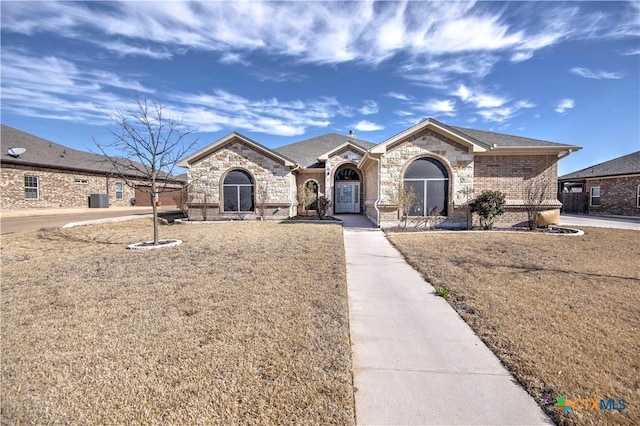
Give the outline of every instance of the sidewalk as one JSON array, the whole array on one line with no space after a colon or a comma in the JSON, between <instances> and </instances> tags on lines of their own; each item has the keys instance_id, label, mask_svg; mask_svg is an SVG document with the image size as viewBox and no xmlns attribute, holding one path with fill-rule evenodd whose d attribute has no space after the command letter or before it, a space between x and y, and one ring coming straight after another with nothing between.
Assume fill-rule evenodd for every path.
<instances>
[{"instance_id":1,"label":"sidewalk","mask_svg":"<svg viewBox=\"0 0 640 426\"><path fill-rule=\"evenodd\" d=\"M346 251L347 275L357 423L362 425L379 424L553 424L532 399L513 379L493 354L444 300L435 295L433 287L426 283L405 261L380 230L371 227L363 216L345 221L344 238Z\"/></svg>"}]
</instances>

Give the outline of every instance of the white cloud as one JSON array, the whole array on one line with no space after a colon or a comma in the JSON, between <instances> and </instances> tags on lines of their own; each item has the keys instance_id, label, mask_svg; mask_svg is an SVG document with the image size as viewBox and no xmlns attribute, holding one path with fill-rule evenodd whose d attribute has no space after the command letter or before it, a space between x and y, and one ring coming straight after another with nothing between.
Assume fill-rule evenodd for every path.
<instances>
[{"instance_id":1,"label":"white cloud","mask_svg":"<svg viewBox=\"0 0 640 426\"><path fill-rule=\"evenodd\" d=\"M473 104L479 108L495 108L500 107L506 103L508 99L499 96L483 93L476 93L461 83L456 91L451 94L458 97L464 102Z\"/></svg>"},{"instance_id":2,"label":"white cloud","mask_svg":"<svg viewBox=\"0 0 640 426\"><path fill-rule=\"evenodd\" d=\"M383 130L385 127L382 125L371 122L370 121L362 120L352 126L355 130L367 132L374 131Z\"/></svg>"},{"instance_id":3,"label":"white cloud","mask_svg":"<svg viewBox=\"0 0 640 426\"><path fill-rule=\"evenodd\" d=\"M636 55L640 55L640 49L636 48L634 49L630 49L621 53L623 55L627 56Z\"/></svg>"},{"instance_id":4,"label":"white cloud","mask_svg":"<svg viewBox=\"0 0 640 426\"><path fill-rule=\"evenodd\" d=\"M516 63L525 61L533 57L534 53L535 52L528 50L530 51L518 51L514 52L511 56L510 61Z\"/></svg>"},{"instance_id":5,"label":"white cloud","mask_svg":"<svg viewBox=\"0 0 640 426\"><path fill-rule=\"evenodd\" d=\"M448 116L453 116L456 111L455 106L455 100L443 100L431 99L426 102L414 108L416 110L425 112L429 114L440 114Z\"/></svg>"},{"instance_id":6,"label":"white cloud","mask_svg":"<svg viewBox=\"0 0 640 426\"><path fill-rule=\"evenodd\" d=\"M402 93L396 92L388 92L386 96L400 100L404 101L408 101L412 99L411 97Z\"/></svg>"},{"instance_id":7,"label":"white cloud","mask_svg":"<svg viewBox=\"0 0 640 426\"><path fill-rule=\"evenodd\" d=\"M536 105L527 100L521 100L509 105L501 105L498 107L491 107L478 110L477 113L486 121L501 123L503 123L515 116L523 109L534 108ZM503 127L509 126L506 123Z\"/></svg>"},{"instance_id":8,"label":"white cloud","mask_svg":"<svg viewBox=\"0 0 640 426\"><path fill-rule=\"evenodd\" d=\"M131 103L132 92L136 92L166 106L166 111L183 119L185 123L202 131L235 130L286 136L302 135L309 127L324 128L330 125L333 118L340 116L349 116L354 108L342 104L335 98L325 97L303 100L282 100L275 98L250 99L221 89L216 89L209 93L167 93L157 94L138 81L126 76L82 67L70 61L55 57L31 57L7 48L3 53L2 68L2 109L26 116L50 118L88 124L101 125L110 124L107 116L117 108L123 108Z\"/></svg>"},{"instance_id":9,"label":"white cloud","mask_svg":"<svg viewBox=\"0 0 640 426\"><path fill-rule=\"evenodd\" d=\"M365 100L364 102L364 106L360 108L359 109L358 111L363 115L370 115L378 113L379 109L377 104L375 101L371 100Z\"/></svg>"},{"instance_id":10,"label":"white cloud","mask_svg":"<svg viewBox=\"0 0 640 426\"><path fill-rule=\"evenodd\" d=\"M521 100L517 102L516 102L515 106L520 109L525 108L533 108L537 106L533 103L527 100Z\"/></svg>"},{"instance_id":11,"label":"white cloud","mask_svg":"<svg viewBox=\"0 0 640 426\"><path fill-rule=\"evenodd\" d=\"M238 53L228 52L224 52L221 56L219 60L220 63L228 65L237 64L248 65L249 63L244 59L242 55Z\"/></svg>"},{"instance_id":12,"label":"white cloud","mask_svg":"<svg viewBox=\"0 0 640 426\"><path fill-rule=\"evenodd\" d=\"M562 114L563 113L567 110L570 109L574 108L575 104L575 99L566 98L561 100L558 104L555 109L555 111Z\"/></svg>"},{"instance_id":13,"label":"white cloud","mask_svg":"<svg viewBox=\"0 0 640 426\"><path fill-rule=\"evenodd\" d=\"M624 76L620 73L603 71L593 71L586 68L578 67L574 67L568 71L572 73L585 78L594 79L620 79Z\"/></svg>"},{"instance_id":14,"label":"white cloud","mask_svg":"<svg viewBox=\"0 0 640 426\"><path fill-rule=\"evenodd\" d=\"M26 34L51 33L57 36L90 41L118 55L139 55L162 59L190 50L220 52L221 61L229 63L256 52L267 52L271 55L289 57L305 63L332 64L354 61L371 64L376 64L402 54L401 64L424 70L433 62L444 64L459 62L467 65L463 72L455 67L441 70L430 81L427 73L408 74L408 78L430 84L442 84L452 74L486 75L496 61L505 55L515 62L529 59L534 52L563 40L631 36L638 35L637 13L628 9L634 7L633 3L607 12L585 12L579 6L553 5L538 9L515 3L504 7L519 19L506 19L505 8L480 7L474 2L414 2L405 0L396 2L130 2L3 2L3 31ZM484 64L476 61L475 56L496 57Z\"/></svg>"},{"instance_id":15,"label":"white cloud","mask_svg":"<svg viewBox=\"0 0 640 426\"><path fill-rule=\"evenodd\" d=\"M395 114L402 117L414 116L416 114L412 112L404 110L397 110L399 111L394 111L394 115Z\"/></svg>"}]
</instances>

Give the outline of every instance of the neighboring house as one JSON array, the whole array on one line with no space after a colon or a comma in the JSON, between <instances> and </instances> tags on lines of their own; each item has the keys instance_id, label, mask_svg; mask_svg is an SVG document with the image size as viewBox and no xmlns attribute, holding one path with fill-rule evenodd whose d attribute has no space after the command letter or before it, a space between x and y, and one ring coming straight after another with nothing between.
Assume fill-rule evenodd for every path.
<instances>
[{"instance_id":1,"label":"neighboring house","mask_svg":"<svg viewBox=\"0 0 640 426\"><path fill-rule=\"evenodd\" d=\"M575 172L564 175L558 178L560 197L567 200L567 208L562 211L569 213L584 213L600 215L640 216L640 150L633 153L591 166Z\"/></svg>"},{"instance_id":2,"label":"neighboring house","mask_svg":"<svg viewBox=\"0 0 640 426\"><path fill-rule=\"evenodd\" d=\"M151 200L148 192L149 184L137 176L129 176L140 184L135 189L126 185L124 179L118 176L112 165L102 155L80 151L40 138L2 124L0 134L1 148L0 165L1 187L0 208L5 209L20 208L71 207L88 207L91 194L106 194L106 197L93 197L94 203L98 200L106 200L110 206L131 206L133 200L139 205L151 205ZM173 198L177 192L168 191L159 195L161 203L175 205ZM172 189L181 189L185 182L175 178L169 181Z\"/></svg>"},{"instance_id":3,"label":"neighboring house","mask_svg":"<svg viewBox=\"0 0 640 426\"><path fill-rule=\"evenodd\" d=\"M558 210L561 206L556 196L557 161L580 147L484 131L448 126L433 119L428 119L379 144L333 133L274 149L270 149L238 133L232 133L180 161L178 165L187 168L192 214L197 215L206 207L208 216L255 217L260 203L266 207L267 216L286 217L303 213L297 199L297 188L301 185L308 185L333 201L329 214L352 213L363 214L381 227L394 226L403 215L394 196L399 185L412 186L419 198L407 214L416 218L437 214L441 226L466 227L468 199L486 189L503 191L507 196L507 211L501 223L511 225L527 222L525 187L528 182L540 182L546 193L541 208Z\"/></svg>"}]
</instances>

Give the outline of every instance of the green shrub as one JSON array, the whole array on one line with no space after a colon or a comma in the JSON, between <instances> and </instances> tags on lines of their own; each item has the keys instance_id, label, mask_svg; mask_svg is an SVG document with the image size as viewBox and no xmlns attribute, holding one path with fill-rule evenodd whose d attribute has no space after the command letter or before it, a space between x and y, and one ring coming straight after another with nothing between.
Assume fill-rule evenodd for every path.
<instances>
[{"instance_id":1,"label":"green shrub","mask_svg":"<svg viewBox=\"0 0 640 426\"><path fill-rule=\"evenodd\" d=\"M477 198L469 203L470 209L472 213L477 213L480 218L480 223L483 229L491 229L496 218L505 212L504 205L505 207L505 194L499 191L484 190Z\"/></svg>"},{"instance_id":2,"label":"green shrub","mask_svg":"<svg viewBox=\"0 0 640 426\"><path fill-rule=\"evenodd\" d=\"M435 287L436 293L437 295L446 299L450 295L450 291L447 288L443 287Z\"/></svg>"}]
</instances>

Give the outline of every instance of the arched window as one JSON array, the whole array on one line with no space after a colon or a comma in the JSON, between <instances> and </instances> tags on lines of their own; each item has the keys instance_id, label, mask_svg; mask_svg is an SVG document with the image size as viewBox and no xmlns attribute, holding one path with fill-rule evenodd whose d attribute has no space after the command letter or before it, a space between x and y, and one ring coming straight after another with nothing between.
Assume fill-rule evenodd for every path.
<instances>
[{"instance_id":1,"label":"arched window","mask_svg":"<svg viewBox=\"0 0 640 426\"><path fill-rule=\"evenodd\" d=\"M432 158L419 158L412 163L407 169L404 176L404 184L405 188L412 188L415 192L417 196L414 204L408 213L409 216L432 216L436 215L447 216L448 196L448 188L449 180L448 173L443 164Z\"/></svg>"},{"instance_id":2,"label":"arched window","mask_svg":"<svg viewBox=\"0 0 640 426\"><path fill-rule=\"evenodd\" d=\"M312 201L308 204L307 210L317 210L318 188L318 183L312 180L308 180L305 184L307 188L311 189L313 191L314 197Z\"/></svg>"},{"instance_id":3,"label":"arched window","mask_svg":"<svg viewBox=\"0 0 640 426\"><path fill-rule=\"evenodd\" d=\"M254 211L254 183L249 173L241 170L233 170L227 174L224 180L223 187L224 211L229 212L250 212Z\"/></svg>"},{"instance_id":4,"label":"arched window","mask_svg":"<svg viewBox=\"0 0 640 426\"><path fill-rule=\"evenodd\" d=\"M358 174L354 169L348 168L344 168L337 173L335 180L338 181L359 181L360 179Z\"/></svg>"}]
</instances>

